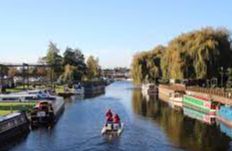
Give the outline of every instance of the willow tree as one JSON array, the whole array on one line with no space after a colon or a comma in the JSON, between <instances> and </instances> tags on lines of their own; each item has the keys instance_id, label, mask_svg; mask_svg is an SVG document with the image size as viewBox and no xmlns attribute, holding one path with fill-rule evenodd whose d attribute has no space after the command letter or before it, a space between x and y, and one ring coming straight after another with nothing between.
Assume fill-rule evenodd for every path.
<instances>
[{"instance_id":1,"label":"willow tree","mask_svg":"<svg viewBox=\"0 0 232 151\"><path fill-rule=\"evenodd\" d=\"M162 74L160 66L160 62L162 54L165 48L166 47L160 46L158 46L152 50L147 52L143 52L135 54L132 61L131 71L133 80L136 84L139 84L145 82L153 82L158 78L162 76Z\"/></svg>"},{"instance_id":2,"label":"willow tree","mask_svg":"<svg viewBox=\"0 0 232 151\"><path fill-rule=\"evenodd\" d=\"M219 73L218 69L222 67L225 69L232 67L232 55L230 33L227 29L222 28L220 29L216 29L208 27L203 29L190 32L182 34L170 41L166 47L159 46L152 50L138 53L133 57L132 64L132 76L135 83L140 83L148 81L152 81L156 78L162 76L163 79L168 79L172 78L177 79L183 79L187 78L196 79L207 79L215 77L219 77Z\"/></svg>"},{"instance_id":3,"label":"willow tree","mask_svg":"<svg viewBox=\"0 0 232 151\"><path fill-rule=\"evenodd\" d=\"M203 29L183 34L174 39L169 43L167 47L167 51L165 52L161 62L162 66L163 74L165 78L170 78L181 79L186 78L203 79L207 78L218 77L219 74L218 69L221 67L227 68L231 66L232 62L227 61L232 59L232 55L230 45L231 44L230 39L230 33L225 29L221 29L205 28Z\"/></svg>"},{"instance_id":4,"label":"willow tree","mask_svg":"<svg viewBox=\"0 0 232 151\"><path fill-rule=\"evenodd\" d=\"M86 63L87 67L87 79L89 80L93 80L95 78L99 78L100 76L100 67L98 58L94 58L93 56L89 56Z\"/></svg>"}]
</instances>

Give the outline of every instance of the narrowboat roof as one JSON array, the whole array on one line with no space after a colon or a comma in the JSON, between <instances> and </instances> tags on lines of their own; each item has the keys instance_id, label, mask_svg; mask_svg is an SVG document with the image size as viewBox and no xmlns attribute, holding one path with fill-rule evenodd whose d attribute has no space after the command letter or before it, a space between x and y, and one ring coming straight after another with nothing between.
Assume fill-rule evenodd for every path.
<instances>
[{"instance_id":1,"label":"narrowboat roof","mask_svg":"<svg viewBox=\"0 0 232 151\"><path fill-rule=\"evenodd\" d=\"M185 95L183 96L192 97L198 99L200 99L204 101L210 101L210 98L202 97L203 96L190 95Z\"/></svg>"},{"instance_id":2,"label":"narrowboat roof","mask_svg":"<svg viewBox=\"0 0 232 151\"><path fill-rule=\"evenodd\" d=\"M22 113L16 112L14 113L12 113L5 116L0 116L0 122L14 117L20 115Z\"/></svg>"}]
</instances>

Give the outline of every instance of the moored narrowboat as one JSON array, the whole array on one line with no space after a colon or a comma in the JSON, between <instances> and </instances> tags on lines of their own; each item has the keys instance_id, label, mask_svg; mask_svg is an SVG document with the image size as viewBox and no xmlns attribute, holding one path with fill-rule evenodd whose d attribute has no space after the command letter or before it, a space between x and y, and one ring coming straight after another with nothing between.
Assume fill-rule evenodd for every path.
<instances>
[{"instance_id":1,"label":"moored narrowboat","mask_svg":"<svg viewBox=\"0 0 232 151\"><path fill-rule=\"evenodd\" d=\"M0 140L1 144L0 145L6 143L17 136L20 136L25 134L29 132L29 122L27 118L25 113L20 113L16 112L18 113L12 113L8 115L0 117Z\"/></svg>"},{"instance_id":2,"label":"moored narrowboat","mask_svg":"<svg viewBox=\"0 0 232 151\"><path fill-rule=\"evenodd\" d=\"M85 98L94 97L105 93L105 86L104 82L99 82L95 81L97 82L84 82L83 84L84 90L84 94Z\"/></svg>"},{"instance_id":3,"label":"moored narrowboat","mask_svg":"<svg viewBox=\"0 0 232 151\"><path fill-rule=\"evenodd\" d=\"M145 95L158 95L158 88L155 84L151 83L146 83L148 84L143 84L142 87L142 94Z\"/></svg>"},{"instance_id":4,"label":"moored narrowboat","mask_svg":"<svg viewBox=\"0 0 232 151\"><path fill-rule=\"evenodd\" d=\"M205 113L205 114L216 115L216 104L210 100L210 99L198 96L184 95L183 98L183 106L199 111Z\"/></svg>"},{"instance_id":5,"label":"moored narrowboat","mask_svg":"<svg viewBox=\"0 0 232 151\"><path fill-rule=\"evenodd\" d=\"M168 102L171 107L182 107L183 103L182 103L184 92L182 91L175 91L171 93L170 92L170 96Z\"/></svg>"},{"instance_id":6,"label":"moored narrowboat","mask_svg":"<svg viewBox=\"0 0 232 151\"><path fill-rule=\"evenodd\" d=\"M231 106L227 106L223 105L225 106L221 106L219 110L217 112L217 120L227 126L232 128L232 108Z\"/></svg>"},{"instance_id":7,"label":"moored narrowboat","mask_svg":"<svg viewBox=\"0 0 232 151\"><path fill-rule=\"evenodd\" d=\"M31 113L31 126L33 127L37 127L42 125L45 126L51 126L56 122L63 111L64 109L64 102L63 98L55 96L50 96L38 102L34 108L33 109Z\"/></svg>"},{"instance_id":8,"label":"moored narrowboat","mask_svg":"<svg viewBox=\"0 0 232 151\"><path fill-rule=\"evenodd\" d=\"M77 85L76 83L73 87L72 91L74 95L84 95L84 93L85 91L83 86L79 83Z\"/></svg>"}]
</instances>

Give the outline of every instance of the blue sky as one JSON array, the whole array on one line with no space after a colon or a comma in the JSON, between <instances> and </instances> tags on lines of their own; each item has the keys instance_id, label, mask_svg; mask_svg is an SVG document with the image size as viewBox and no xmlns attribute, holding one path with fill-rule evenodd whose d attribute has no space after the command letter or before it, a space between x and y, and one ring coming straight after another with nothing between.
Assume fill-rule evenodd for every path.
<instances>
[{"instance_id":1,"label":"blue sky","mask_svg":"<svg viewBox=\"0 0 232 151\"><path fill-rule=\"evenodd\" d=\"M133 54L139 51L147 50L151 49L158 44L167 44L169 40L182 33L208 26L217 27L225 27L231 30L232 24L232 1L194 0L6 0L0 2L0 62L27 62L32 63L36 62L38 58L46 54L49 41L56 42L62 53L67 46L80 48L86 56L91 54L99 57L100 63L102 67L129 66Z\"/></svg>"}]
</instances>

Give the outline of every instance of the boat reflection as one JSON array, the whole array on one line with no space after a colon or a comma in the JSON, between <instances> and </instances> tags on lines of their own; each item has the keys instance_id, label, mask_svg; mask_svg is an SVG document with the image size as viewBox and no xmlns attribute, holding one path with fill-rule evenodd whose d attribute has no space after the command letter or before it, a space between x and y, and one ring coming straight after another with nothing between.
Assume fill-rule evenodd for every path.
<instances>
[{"instance_id":1,"label":"boat reflection","mask_svg":"<svg viewBox=\"0 0 232 151\"><path fill-rule=\"evenodd\" d=\"M202 120L197 116L191 117L189 109L185 110L185 114L189 114L186 117L181 110L175 110L171 109L169 105L165 102L159 100L155 100L145 101L140 91L134 90L132 98L132 105L133 109L136 114L141 115L145 117L152 117L154 123L158 124L163 131L167 134L167 136L175 145L184 149L195 150L200 150L209 151L216 150L214 151L222 150L226 150L230 149L230 138L223 134L218 127L214 124L214 120L210 118L202 116ZM213 124L207 124L202 121L206 121ZM220 142L217 141L220 140Z\"/></svg>"}]
</instances>

